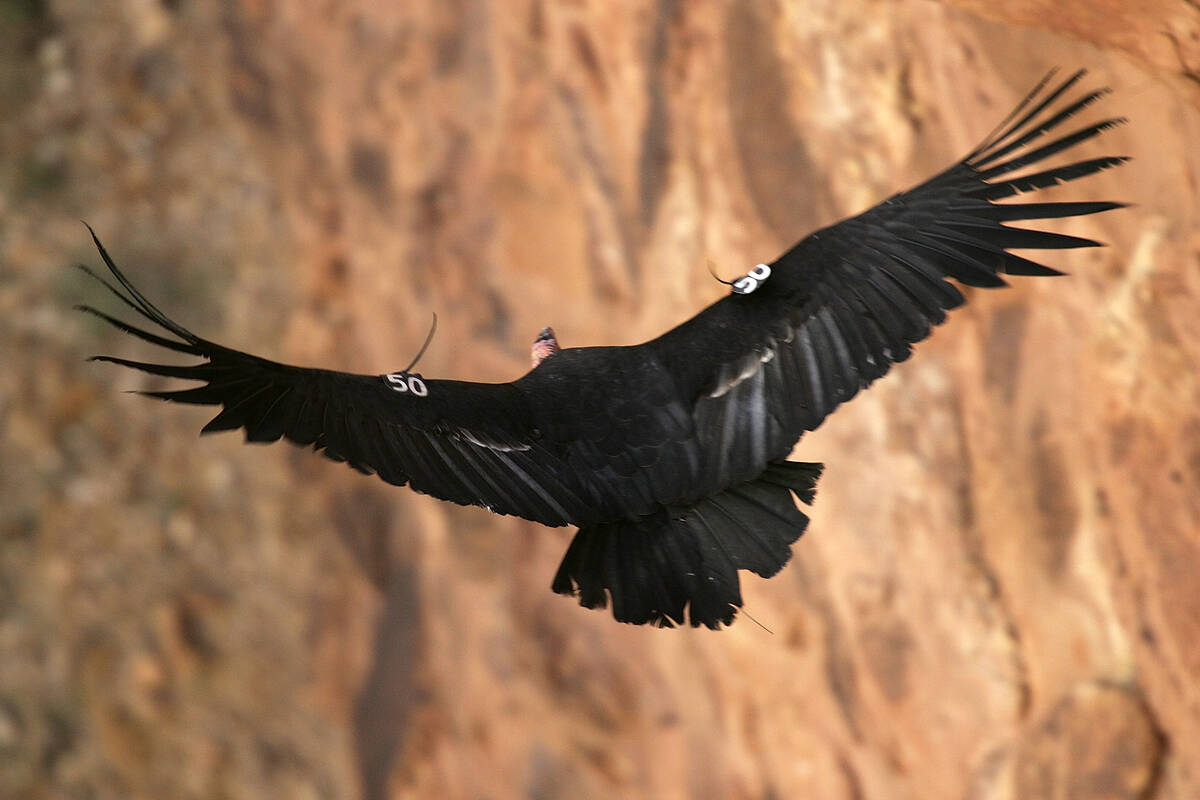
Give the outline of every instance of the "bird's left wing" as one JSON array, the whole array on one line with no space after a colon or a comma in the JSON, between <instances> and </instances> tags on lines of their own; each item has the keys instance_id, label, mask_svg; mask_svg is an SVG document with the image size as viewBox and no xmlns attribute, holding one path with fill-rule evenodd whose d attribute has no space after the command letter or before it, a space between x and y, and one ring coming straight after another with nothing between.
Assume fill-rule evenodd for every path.
<instances>
[{"instance_id":1,"label":"bird's left wing","mask_svg":"<svg viewBox=\"0 0 1200 800\"><path fill-rule=\"evenodd\" d=\"M785 457L802 433L817 427L832 411L910 355L912 344L925 338L964 297L947 279L971 286L1004 287L1003 275L1056 275L1060 273L1009 250L1096 247L1097 241L1005 224L1013 222L1083 216L1122 207L1113 202L996 202L1091 174L1124 162L1124 157L1099 157L1022 172L1124 121L1109 118L1042 143L1037 141L1098 100L1107 90L1091 91L1070 102L1062 98L1084 73L1079 71L1055 87L1044 79L981 146L941 174L862 213L809 235L771 264L760 266L734 284L734 292L658 339L645 343L692 397L694 421L708 462L702 472L705 485L717 488L756 475L768 462Z\"/></svg>"},{"instance_id":2,"label":"bird's left wing","mask_svg":"<svg viewBox=\"0 0 1200 800\"><path fill-rule=\"evenodd\" d=\"M271 442L284 438L393 483L463 505L480 505L499 513L516 515L551 525L563 525L580 516L587 507L585 492L563 466L560 455L540 437L524 395L510 384L490 384L428 379L408 371L382 375L365 375L289 366L225 347L192 334L152 305L115 265L93 232L93 239L117 285L84 268L130 308L158 328L161 334L139 328L87 305L79 307L126 332L171 351L201 358L202 364L168 365L101 355L95 358L161 376L204 382L196 388L142 392L149 396L176 402L224 407L203 429L203 433L243 428L248 442Z\"/></svg>"}]
</instances>

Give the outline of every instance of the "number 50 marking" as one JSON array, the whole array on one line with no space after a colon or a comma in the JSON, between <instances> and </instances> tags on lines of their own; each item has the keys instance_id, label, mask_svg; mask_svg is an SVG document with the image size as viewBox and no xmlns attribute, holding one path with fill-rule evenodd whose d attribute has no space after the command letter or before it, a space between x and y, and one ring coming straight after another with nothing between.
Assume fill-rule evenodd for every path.
<instances>
[{"instance_id":1,"label":"number 50 marking","mask_svg":"<svg viewBox=\"0 0 1200 800\"><path fill-rule=\"evenodd\" d=\"M420 377L402 372L386 374L383 378L392 390L403 393L410 392L415 396L424 397L428 395L428 390L426 385Z\"/></svg>"}]
</instances>

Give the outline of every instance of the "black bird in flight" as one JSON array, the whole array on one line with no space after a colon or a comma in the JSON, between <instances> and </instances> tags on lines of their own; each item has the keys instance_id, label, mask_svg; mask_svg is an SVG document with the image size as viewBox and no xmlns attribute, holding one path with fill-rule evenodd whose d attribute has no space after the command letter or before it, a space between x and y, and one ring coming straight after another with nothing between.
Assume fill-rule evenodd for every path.
<instances>
[{"instance_id":1,"label":"black bird in flight","mask_svg":"<svg viewBox=\"0 0 1200 800\"><path fill-rule=\"evenodd\" d=\"M1022 172L1124 121L1110 118L1063 135L1059 127L1107 93L1106 88L1067 98L1084 73L1080 71L1055 86L1048 74L980 146L943 172L863 213L812 233L775 260L730 283L731 293L652 341L636 345L560 349L549 327L534 342L534 368L514 382L495 384L427 379L408 368L382 376L287 366L213 343L188 331L149 302L118 269L93 233L94 242L118 286L87 270L159 332L138 328L86 305L80 307L135 337L203 361L188 367L96 357L153 374L202 382L199 387L143 394L175 402L223 406L202 433L243 428L248 442L272 442L282 437L389 482L450 501L555 526L579 526L551 586L591 609L611 604L616 620L637 624L729 625L742 604L738 570L769 577L780 571L808 521L792 497L811 504L822 464L786 460L800 437L897 363L965 298L946 278L974 287L1004 287L1001 274L1047 276L1062 273L1008 251L1099 246L1090 239L1006 225L1011 222L1076 217L1122 207L1114 202L996 202L1092 174L1124 162L1125 157L1099 157Z\"/></svg>"}]
</instances>

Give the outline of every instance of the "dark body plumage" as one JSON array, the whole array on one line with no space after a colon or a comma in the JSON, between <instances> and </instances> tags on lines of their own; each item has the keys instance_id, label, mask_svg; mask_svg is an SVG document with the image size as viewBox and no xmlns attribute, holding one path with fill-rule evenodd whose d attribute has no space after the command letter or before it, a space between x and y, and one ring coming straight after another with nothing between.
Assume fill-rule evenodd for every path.
<instances>
[{"instance_id":1,"label":"dark body plumage","mask_svg":"<svg viewBox=\"0 0 1200 800\"><path fill-rule=\"evenodd\" d=\"M477 505L554 526L580 526L552 585L590 608L612 604L615 618L630 623L728 625L741 603L738 569L770 577L783 566L808 520L792 498L811 503L821 465L786 461L799 438L908 354L964 298L947 278L972 286L1003 287L1002 275L1054 275L1058 272L1007 251L1014 248L1054 249L1096 246L1093 240L1010 227L1009 222L1079 216L1120 207L1108 202L999 204L998 200L1100 171L1125 160L1107 156L1019 173L1121 122L1105 119L1042 144L1043 137L1102 96L1103 90L1064 100L1082 72L1051 88L1044 79L985 143L942 174L863 213L808 236L726 297L656 339L630 347L564 348L512 383L488 384L428 379L406 371L380 376L291 367L233 350L196 336L163 315L134 288L95 241L118 284L108 288L163 333L139 329L89 307L84 309L149 342L203 359L198 365L176 366L99 358L159 375L204 382L196 388L146 393L171 401L224 406L203 432L243 428L249 441L288 439L388 481L456 503Z\"/></svg>"}]
</instances>

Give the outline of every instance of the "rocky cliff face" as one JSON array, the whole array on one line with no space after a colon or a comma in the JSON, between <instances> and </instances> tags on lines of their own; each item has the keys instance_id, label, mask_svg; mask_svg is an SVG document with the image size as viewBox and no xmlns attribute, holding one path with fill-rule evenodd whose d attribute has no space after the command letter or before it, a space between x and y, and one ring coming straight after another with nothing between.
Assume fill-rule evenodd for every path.
<instances>
[{"instance_id":1,"label":"rocky cliff face","mask_svg":"<svg viewBox=\"0 0 1200 800\"><path fill-rule=\"evenodd\" d=\"M0 8L0 361L0 795L8 797L516 797L1183 800L1200 796L1200 339L1199 335L1200 11L1192 1L1072 4L1008 0L703 3L512 0L179 3L4 0ZM425 374L498 381L521 374L533 335L552 323L565 345L631 343L654 335L722 294L704 264L735 275L807 233L927 176L968 150L1049 66L1085 66L1115 90L1104 111L1131 118L1094 151L1134 155L1133 163L1059 191L1060 196L1133 201L1135 208L1065 225L1113 246L1051 259L1072 276L977 292L913 357L800 444L797 457L828 462L810 527L785 572L770 581L744 577L747 617L725 632L631 629L549 593L549 580L571 533L455 507L383 485L289 447L246 448L234 436L194 439L205 413L119 394L150 382L80 361L98 350L136 355L138 348L67 310L99 290L67 272L72 259L96 263L77 219L87 218L149 295L210 338L283 360L378 373L408 363L436 310L441 331L421 365Z\"/></svg>"}]
</instances>

